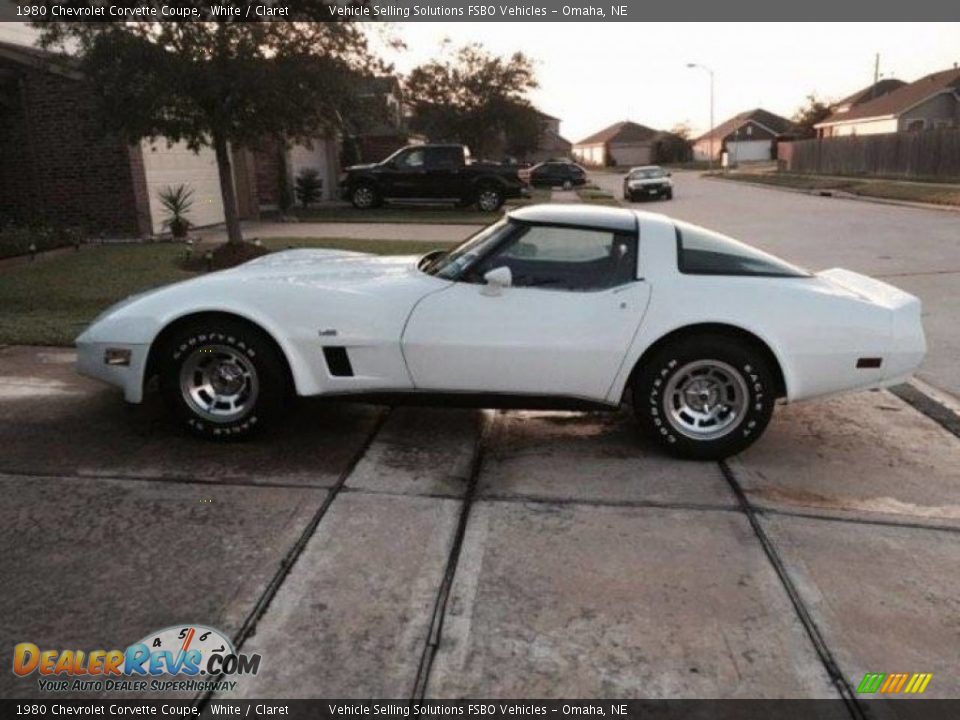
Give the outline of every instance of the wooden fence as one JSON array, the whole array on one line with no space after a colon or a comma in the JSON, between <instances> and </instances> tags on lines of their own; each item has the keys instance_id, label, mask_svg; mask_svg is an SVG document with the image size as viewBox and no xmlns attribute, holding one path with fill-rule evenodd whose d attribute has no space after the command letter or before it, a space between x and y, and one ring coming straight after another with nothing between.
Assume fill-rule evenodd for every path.
<instances>
[{"instance_id":1,"label":"wooden fence","mask_svg":"<svg viewBox=\"0 0 960 720\"><path fill-rule=\"evenodd\" d=\"M960 179L960 129L938 129L924 131L838 137L804 140L780 144L778 155L782 167L791 172L831 175L860 176L939 180Z\"/></svg>"}]
</instances>

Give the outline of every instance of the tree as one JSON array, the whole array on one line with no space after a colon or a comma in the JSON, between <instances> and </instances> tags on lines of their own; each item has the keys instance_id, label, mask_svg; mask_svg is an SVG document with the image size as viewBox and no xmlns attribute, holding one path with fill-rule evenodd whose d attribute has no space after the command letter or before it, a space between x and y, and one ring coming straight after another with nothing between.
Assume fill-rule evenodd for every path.
<instances>
[{"instance_id":1,"label":"tree","mask_svg":"<svg viewBox=\"0 0 960 720\"><path fill-rule=\"evenodd\" d=\"M243 21L248 4L252 15L259 4L249 0L236 0L229 5L240 10L239 18L213 21L218 2L190 2L207 22L141 21L105 23L47 21L35 23L41 30L40 45L49 48L71 48L77 55L80 68L97 93L104 131L116 133L131 143L163 136L169 142L184 141L194 152L205 146L212 147L217 161L228 237L231 242L242 241L230 157L229 146L253 146L267 137L298 139L321 133L338 124L354 98L350 76L361 68L375 66L362 29L355 23L329 21L328 0L289 0L290 14L284 22Z\"/></svg>"},{"instance_id":2,"label":"tree","mask_svg":"<svg viewBox=\"0 0 960 720\"><path fill-rule=\"evenodd\" d=\"M806 97L806 104L797 109L793 117L799 136L808 138L816 136L816 130L814 126L818 123L822 121L832 113L830 104L820 101L815 94L811 93Z\"/></svg>"},{"instance_id":3,"label":"tree","mask_svg":"<svg viewBox=\"0 0 960 720\"><path fill-rule=\"evenodd\" d=\"M475 42L461 48L449 58L428 62L412 70L406 81L406 96L412 110L411 127L436 141L458 141L470 147L474 155L478 157L504 149L521 154L535 148L543 128L542 119L526 97L527 92L538 87L531 59L519 51L506 59L492 55Z\"/></svg>"},{"instance_id":4,"label":"tree","mask_svg":"<svg viewBox=\"0 0 960 720\"><path fill-rule=\"evenodd\" d=\"M679 163L691 161L693 153L693 143L691 139L691 131L689 125L685 123L678 123L669 131L662 134L657 143L656 160L660 163Z\"/></svg>"}]
</instances>

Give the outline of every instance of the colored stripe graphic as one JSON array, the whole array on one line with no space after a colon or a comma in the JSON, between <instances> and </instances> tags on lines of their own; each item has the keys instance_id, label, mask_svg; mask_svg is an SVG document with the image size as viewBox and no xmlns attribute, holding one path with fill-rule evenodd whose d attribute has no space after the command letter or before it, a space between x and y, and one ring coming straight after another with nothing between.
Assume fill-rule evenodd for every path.
<instances>
[{"instance_id":1,"label":"colored stripe graphic","mask_svg":"<svg viewBox=\"0 0 960 720\"><path fill-rule=\"evenodd\" d=\"M859 693L871 694L877 692L886 675L882 673L866 673L863 679L857 689L858 694Z\"/></svg>"},{"instance_id":2,"label":"colored stripe graphic","mask_svg":"<svg viewBox=\"0 0 960 720\"><path fill-rule=\"evenodd\" d=\"M862 694L871 694L875 693L894 694L900 693L909 694L922 694L932 678L932 673L894 673L890 674L880 673L866 673L857 688L856 692Z\"/></svg>"}]
</instances>

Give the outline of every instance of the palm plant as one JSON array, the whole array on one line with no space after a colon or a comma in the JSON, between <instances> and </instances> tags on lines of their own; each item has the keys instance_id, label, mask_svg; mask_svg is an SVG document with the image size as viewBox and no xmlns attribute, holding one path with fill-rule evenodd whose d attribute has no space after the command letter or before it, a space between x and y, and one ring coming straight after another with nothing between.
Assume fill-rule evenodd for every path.
<instances>
[{"instance_id":1,"label":"palm plant","mask_svg":"<svg viewBox=\"0 0 960 720\"><path fill-rule=\"evenodd\" d=\"M170 230L173 238L180 239L185 238L191 225L190 221L186 217L193 205L193 189L187 185L181 184L176 186L168 186L159 190L158 195L161 203L168 215L164 223Z\"/></svg>"}]
</instances>

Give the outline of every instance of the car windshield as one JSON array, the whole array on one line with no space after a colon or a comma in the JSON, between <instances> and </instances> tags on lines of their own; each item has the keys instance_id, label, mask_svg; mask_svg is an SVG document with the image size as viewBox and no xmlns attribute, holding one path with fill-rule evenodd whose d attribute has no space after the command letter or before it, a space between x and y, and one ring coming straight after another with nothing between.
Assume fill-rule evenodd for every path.
<instances>
[{"instance_id":1,"label":"car windshield","mask_svg":"<svg viewBox=\"0 0 960 720\"><path fill-rule=\"evenodd\" d=\"M427 263L421 263L420 269L425 273L448 280L455 280L462 274L463 270L490 248L496 245L512 229L510 220L505 218L478 232L451 250L434 258L429 259Z\"/></svg>"},{"instance_id":2,"label":"car windshield","mask_svg":"<svg viewBox=\"0 0 960 720\"><path fill-rule=\"evenodd\" d=\"M634 170L630 172L630 179L647 179L664 177L666 174L662 168L657 167L655 168L642 168Z\"/></svg>"}]
</instances>

